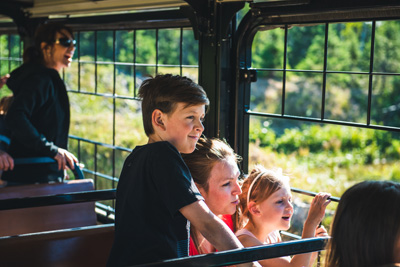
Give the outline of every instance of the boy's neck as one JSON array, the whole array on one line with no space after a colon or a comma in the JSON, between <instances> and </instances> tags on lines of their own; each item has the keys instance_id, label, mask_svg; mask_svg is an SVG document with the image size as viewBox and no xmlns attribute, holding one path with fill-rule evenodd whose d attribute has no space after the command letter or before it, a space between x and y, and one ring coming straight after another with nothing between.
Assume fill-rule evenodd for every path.
<instances>
[{"instance_id":1,"label":"boy's neck","mask_svg":"<svg viewBox=\"0 0 400 267\"><path fill-rule=\"evenodd\" d=\"M159 135L155 134L151 134L148 139L148 144L151 144L152 143L164 141Z\"/></svg>"}]
</instances>

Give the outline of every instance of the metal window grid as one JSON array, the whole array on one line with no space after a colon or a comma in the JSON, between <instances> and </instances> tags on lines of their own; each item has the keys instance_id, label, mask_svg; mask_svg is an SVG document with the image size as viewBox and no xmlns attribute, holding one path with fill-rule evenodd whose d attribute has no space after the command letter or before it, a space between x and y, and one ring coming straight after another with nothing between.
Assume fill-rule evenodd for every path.
<instances>
[{"instance_id":1,"label":"metal window grid","mask_svg":"<svg viewBox=\"0 0 400 267\"><path fill-rule=\"evenodd\" d=\"M241 34L244 34L243 43L239 49L239 65L241 76L241 80L248 80L248 70L253 70L257 72L282 72L282 83L281 108L280 112L274 113L255 111L250 109L251 101L251 83L242 81L239 87L239 99L244 99L239 102L238 114L239 118L237 129L238 136L236 145L238 148L239 154L243 155L244 160L243 165L245 171L248 167L249 150L248 146L249 142L250 118L252 117L291 120L316 123L321 124L331 124L354 127L395 132L400 132L400 127L395 126L381 125L371 123L371 115L373 95L373 78L380 76L400 76L400 72L384 72L374 71L375 35L377 22L388 20L397 20L393 18L388 19L373 19L369 20L365 19L351 20L347 19L343 20L317 21L293 21L283 24L260 24L252 27L248 27L247 32ZM369 67L369 71L344 71L328 70L328 54L329 26L338 23L347 23L349 22L367 22L371 23L371 35ZM346 121L326 118L326 105L327 75L330 74L364 75L368 77L368 88L366 118L366 122ZM325 29L323 59L323 67L321 70L291 69L287 67L288 55L288 29L292 27L311 25L324 25ZM313 73L322 75L321 110L319 118L303 116L290 115L286 113L285 104L285 100L288 73ZM264 26L271 29L280 28L284 30L284 50L282 68L252 68L252 43L248 38L253 38L257 32L263 29ZM244 97L240 97L241 93Z\"/></svg>"},{"instance_id":2,"label":"metal window grid","mask_svg":"<svg viewBox=\"0 0 400 267\"><path fill-rule=\"evenodd\" d=\"M23 43L19 36L19 35L10 33L2 35L0 32L0 38L1 42L6 42L6 47L0 44L0 77L10 72L16 67L23 63L22 62Z\"/></svg>"}]
</instances>

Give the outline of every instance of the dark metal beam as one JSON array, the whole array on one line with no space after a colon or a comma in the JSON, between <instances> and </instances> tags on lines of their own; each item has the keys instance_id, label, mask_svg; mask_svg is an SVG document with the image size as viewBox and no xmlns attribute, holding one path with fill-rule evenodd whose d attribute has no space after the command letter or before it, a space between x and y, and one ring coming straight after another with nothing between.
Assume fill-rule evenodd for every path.
<instances>
[{"instance_id":1,"label":"dark metal beam","mask_svg":"<svg viewBox=\"0 0 400 267\"><path fill-rule=\"evenodd\" d=\"M0 14L10 17L17 26L18 32L25 45L29 45L32 41L33 36L35 31L38 23L42 20L38 19L33 20L29 19L29 14L24 11L24 8L33 6L33 2L28 4L26 1L6 1L0 1Z\"/></svg>"},{"instance_id":2,"label":"dark metal beam","mask_svg":"<svg viewBox=\"0 0 400 267\"><path fill-rule=\"evenodd\" d=\"M232 63L232 42L233 36L236 30L236 25L235 14L245 5L242 2L238 3L233 2L227 3L218 3L213 0L193 1L187 0L197 18L195 27L199 38L199 83L203 86L207 93L210 100L209 112L207 115L205 123L205 135L209 137L217 137L229 139L228 131L230 122L229 115L231 106L230 95L235 90L232 90L233 86L232 74L234 70Z\"/></svg>"},{"instance_id":3,"label":"dark metal beam","mask_svg":"<svg viewBox=\"0 0 400 267\"><path fill-rule=\"evenodd\" d=\"M304 22L322 21L327 22L339 20L373 19L382 18L394 18L399 16L400 12L400 1L386 0L371 0L365 1L351 0L345 1L341 0L337 1L332 1L321 0L317 1L313 1L307 4L282 6L271 5L276 2L251 4L253 14L262 18L261 24L281 24L293 22L306 23Z\"/></svg>"},{"instance_id":4,"label":"dark metal beam","mask_svg":"<svg viewBox=\"0 0 400 267\"><path fill-rule=\"evenodd\" d=\"M180 9L166 10L168 11L138 12L125 14L92 16L84 17L78 17L57 19L53 19L50 21L60 21L80 30L82 27L93 30L100 27L104 30L104 27L117 29L128 28L154 28L155 26L160 27L160 25L169 25L172 23L180 22L180 26L190 26L188 18L185 15Z\"/></svg>"},{"instance_id":5,"label":"dark metal beam","mask_svg":"<svg viewBox=\"0 0 400 267\"><path fill-rule=\"evenodd\" d=\"M0 200L0 210L9 210L14 209L35 207L44 206L57 205L78 203L105 200L115 199L116 195L116 189L111 189L109 190L101 190L89 191L74 193L69 193L53 195L33 197L21 198L6 199Z\"/></svg>"}]
</instances>

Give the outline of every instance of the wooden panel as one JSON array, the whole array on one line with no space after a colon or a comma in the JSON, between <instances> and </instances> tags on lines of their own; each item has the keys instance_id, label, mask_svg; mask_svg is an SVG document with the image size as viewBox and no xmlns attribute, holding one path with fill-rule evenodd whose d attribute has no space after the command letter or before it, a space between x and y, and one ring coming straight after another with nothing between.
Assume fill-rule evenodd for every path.
<instances>
[{"instance_id":1,"label":"wooden panel","mask_svg":"<svg viewBox=\"0 0 400 267\"><path fill-rule=\"evenodd\" d=\"M95 202L88 202L82 203L39 207L0 211L0 236L14 235L68 228L95 225L96 223ZM94 190L93 180L89 179L75 180L63 183L45 184L37 184L0 188L0 199L18 198L36 196L41 196Z\"/></svg>"},{"instance_id":2,"label":"wooden panel","mask_svg":"<svg viewBox=\"0 0 400 267\"><path fill-rule=\"evenodd\" d=\"M83 266L105 266L111 249L114 237L114 224L107 224L88 227L84 227L80 229L69 229L57 231L23 235L14 237L0 237L1 265L6 267L17 266L33 266L50 267L72 266L76 267Z\"/></svg>"}]
</instances>

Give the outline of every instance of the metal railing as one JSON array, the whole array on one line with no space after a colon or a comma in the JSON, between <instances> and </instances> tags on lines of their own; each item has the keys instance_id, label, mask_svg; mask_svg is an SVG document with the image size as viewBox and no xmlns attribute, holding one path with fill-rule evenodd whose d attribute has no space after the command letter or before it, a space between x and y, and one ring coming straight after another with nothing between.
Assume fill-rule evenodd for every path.
<instances>
[{"instance_id":1,"label":"metal railing","mask_svg":"<svg viewBox=\"0 0 400 267\"><path fill-rule=\"evenodd\" d=\"M176 259L167 260L148 264L136 265L134 266L177 266L175 267L184 266L223 266L232 265L249 262L280 257L324 250L326 243L329 239L329 237L320 237L318 238L313 238L298 240L284 242L266 245L232 250L199 255Z\"/></svg>"},{"instance_id":2,"label":"metal railing","mask_svg":"<svg viewBox=\"0 0 400 267\"><path fill-rule=\"evenodd\" d=\"M102 190L88 191L72 193L68 193L52 195L32 197L17 198L5 199L0 200L0 210L7 210L25 208L37 207L54 205L58 205L78 203L95 201L115 199L116 193L116 189L112 189L110 190Z\"/></svg>"}]
</instances>

